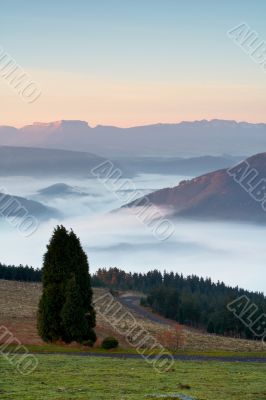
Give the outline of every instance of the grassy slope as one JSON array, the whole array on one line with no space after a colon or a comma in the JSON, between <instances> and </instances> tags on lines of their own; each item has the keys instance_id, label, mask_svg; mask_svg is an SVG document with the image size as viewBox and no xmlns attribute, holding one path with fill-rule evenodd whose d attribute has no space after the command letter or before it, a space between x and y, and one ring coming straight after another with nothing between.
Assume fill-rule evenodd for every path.
<instances>
[{"instance_id":1,"label":"grassy slope","mask_svg":"<svg viewBox=\"0 0 266 400\"><path fill-rule=\"evenodd\" d=\"M38 345L42 346L43 344L37 333L36 324L36 315L38 303L41 292L41 284L16 282L0 280L0 324L6 326L24 345ZM182 349L188 352L214 352L218 351L222 353L233 352L249 353L250 357L253 352L259 354L266 351L265 347L259 342L235 339L203 333L194 329L184 327L183 333L185 339ZM117 334L105 320L98 315L97 318L97 334L100 339L106 336L113 335L118 337L121 347L126 348L128 345L124 338L117 335ZM135 314L134 316L137 320L152 336L163 335L165 331L165 326L145 320ZM103 291L99 289L95 289L95 297L102 295ZM131 353L131 348L126 351Z\"/></svg>"},{"instance_id":2,"label":"grassy slope","mask_svg":"<svg viewBox=\"0 0 266 400\"><path fill-rule=\"evenodd\" d=\"M195 362L184 363L176 362L172 371L161 374L156 373L152 367L142 360L94 359L96 358L73 357L49 355L50 356L38 356L39 364L36 371L28 376L22 376L5 360L0 356L0 393L1 400L64 400L77 399L104 400L108 399L121 400L139 400L147 398L155 399L155 397L145 397L154 394L165 394L183 393L200 400L259 400L266 399L266 389L265 384L266 364L252 364L224 363L211 362L207 363ZM179 384L190 385L192 389L182 389Z\"/></svg>"}]
</instances>

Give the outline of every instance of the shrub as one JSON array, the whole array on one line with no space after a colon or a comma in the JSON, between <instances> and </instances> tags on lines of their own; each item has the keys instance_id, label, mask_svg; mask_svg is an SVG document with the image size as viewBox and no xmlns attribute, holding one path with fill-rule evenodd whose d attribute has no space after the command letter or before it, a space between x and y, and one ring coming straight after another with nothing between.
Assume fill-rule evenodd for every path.
<instances>
[{"instance_id":1,"label":"shrub","mask_svg":"<svg viewBox=\"0 0 266 400\"><path fill-rule=\"evenodd\" d=\"M94 341L92 340L86 340L82 342L82 345L88 347L93 347L94 345Z\"/></svg>"},{"instance_id":2,"label":"shrub","mask_svg":"<svg viewBox=\"0 0 266 400\"><path fill-rule=\"evenodd\" d=\"M102 343L102 348L106 350L113 349L118 347L119 343L117 339L113 337L108 337L104 339Z\"/></svg>"},{"instance_id":3,"label":"shrub","mask_svg":"<svg viewBox=\"0 0 266 400\"><path fill-rule=\"evenodd\" d=\"M176 351L180 348L184 346L185 339L181 325L177 324L174 325L176 326L170 327L172 328L166 330L162 333L157 334L157 339L161 345L162 345L170 351Z\"/></svg>"}]
</instances>

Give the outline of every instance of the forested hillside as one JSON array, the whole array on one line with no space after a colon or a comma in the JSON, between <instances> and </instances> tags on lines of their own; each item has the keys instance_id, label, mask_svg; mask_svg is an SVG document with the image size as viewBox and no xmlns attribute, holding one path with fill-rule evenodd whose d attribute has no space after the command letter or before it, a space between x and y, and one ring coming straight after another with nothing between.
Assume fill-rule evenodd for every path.
<instances>
[{"instance_id":1,"label":"forested hillside","mask_svg":"<svg viewBox=\"0 0 266 400\"><path fill-rule=\"evenodd\" d=\"M20 266L8 265L0 264L0 279L19 281L36 282L42 281L41 280L41 271L39 270L35 270L34 268L26 266L25 267L21 265Z\"/></svg>"},{"instance_id":2,"label":"forested hillside","mask_svg":"<svg viewBox=\"0 0 266 400\"><path fill-rule=\"evenodd\" d=\"M93 276L93 286L105 286L113 289L128 290L134 290L142 292L147 295L142 301L143 305L151 306L152 310L166 317L187 325L206 330L210 333L214 333L236 337L240 337L252 339L255 338L250 329L237 318L234 315L227 307L229 303L244 295L250 299L250 304L253 303L258 307L257 314L257 318L266 311L266 299L263 293L251 292L239 288L228 287L222 282L215 283L209 278L204 279L193 275L185 277L181 274L170 272L171 273L164 272L163 274L157 270L151 271L145 274L129 273L115 268L107 270L105 269L99 269L97 273Z\"/></svg>"},{"instance_id":3,"label":"forested hillside","mask_svg":"<svg viewBox=\"0 0 266 400\"><path fill-rule=\"evenodd\" d=\"M92 287L104 287L116 290L132 290L144 293L142 300L142 305L148 306L154 311L168 318L183 324L202 329L209 332L223 335L241 338L256 339L251 330L237 318L234 315L227 307L229 303L244 295L250 300L250 304L255 304L258 308L256 314L258 318L262 313L266 313L266 299L263 293L249 291L236 287L230 287L221 282L214 283L210 278L201 278L194 275L185 277L181 274L170 272L166 272L162 273L158 270L154 270L147 273L128 273L117 268L109 268L111 269L100 268L92 277ZM21 266L17 267L0 264L0 279L35 282L41 281L41 271L35 270L31 267L25 267ZM254 321L257 317L252 317Z\"/></svg>"}]
</instances>

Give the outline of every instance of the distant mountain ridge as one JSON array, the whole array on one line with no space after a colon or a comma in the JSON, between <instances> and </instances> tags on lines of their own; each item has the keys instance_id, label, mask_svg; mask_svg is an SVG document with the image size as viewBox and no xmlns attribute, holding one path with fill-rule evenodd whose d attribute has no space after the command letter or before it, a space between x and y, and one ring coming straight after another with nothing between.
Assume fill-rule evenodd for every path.
<instances>
[{"instance_id":1,"label":"distant mountain ridge","mask_svg":"<svg viewBox=\"0 0 266 400\"><path fill-rule=\"evenodd\" d=\"M59 218L62 214L54 208L45 205L37 201L27 199L19 196L15 196L8 194L0 193L0 218L6 218L15 217L20 218L26 214L34 217L40 220L47 220L53 218Z\"/></svg>"},{"instance_id":2,"label":"distant mountain ridge","mask_svg":"<svg viewBox=\"0 0 266 400\"><path fill-rule=\"evenodd\" d=\"M113 170L117 168L121 170L123 177L132 177L138 174L145 173L151 173L175 175L194 176L221 168L228 167L237 162L240 158L227 155L221 157L205 156L194 158L160 157L118 157L111 160L94 154L84 152L39 148L6 146L0 146L0 176L55 176L66 179L70 177L87 178L94 177L91 173L92 169L107 161L112 163L114 167Z\"/></svg>"},{"instance_id":3,"label":"distant mountain ridge","mask_svg":"<svg viewBox=\"0 0 266 400\"><path fill-rule=\"evenodd\" d=\"M0 126L0 145L11 146L20 146L50 148L66 150L84 151L110 157L121 156L168 156L193 157L193 156L230 154L237 155L251 155L266 149L266 123L255 124L244 122L217 120L206 120L173 124L158 124L125 128L99 125L93 128L85 121L66 120L44 123L35 123L19 129L6 126Z\"/></svg>"},{"instance_id":4,"label":"distant mountain ridge","mask_svg":"<svg viewBox=\"0 0 266 400\"><path fill-rule=\"evenodd\" d=\"M162 189L149 194L123 207L130 207L145 206L148 198L150 203L164 209L168 209L170 218L174 219L179 217L206 220L246 221L255 222L266 223L266 203L262 203L266 197L266 153L262 153L251 157L228 170L224 169L209 173L190 180L183 181L177 187Z\"/></svg>"},{"instance_id":5,"label":"distant mountain ridge","mask_svg":"<svg viewBox=\"0 0 266 400\"><path fill-rule=\"evenodd\" d=\"M74 187L64 183L58 183L42 189L38 191L38 195L45 197L55 197L53 198L60 197L80 197L87 196L87 193L81 191L78 187Z\"/></svg>"},{"instance_id":6,"label":"distant mountain ridge","mask_svg":"<svg viewBox=\"0 0 266 400\"><path fill-rule=\"evenodd\" d=\"M65 177L76 176L89 178L91 175L91 169L104 162L106 159L91 153L61 150L47 149L26 147L4 146L0 146L0 176L15 176L19 175L32 176L61 176Z\"/></svg>"},{"instance_id":7,"label":"distant mountain ridge","mask_svg":"<svg viewBox=\"0 0 266 400\"><path fill-rule=\"evenodd\" d=\"M192 158L169 157L131 157L119 158L115 159L123 166L126 165L131 170L137 173L159 174L160 175L166 174L171 175L196 176L219 169L226 168L241 161L245 157L225 155L221 156L207 156L191 157Z\"/></svg>"}]
</instances>

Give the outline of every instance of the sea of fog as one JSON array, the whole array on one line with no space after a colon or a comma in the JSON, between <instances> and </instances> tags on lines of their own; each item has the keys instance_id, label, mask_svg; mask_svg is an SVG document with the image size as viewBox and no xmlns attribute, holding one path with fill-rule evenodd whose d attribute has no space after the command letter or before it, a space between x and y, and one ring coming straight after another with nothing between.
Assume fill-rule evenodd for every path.
<instances>
[{"instance_id":1,"label":"sea of fog","mask_svg":"<svg viewBox=\"0 0 266 400\"><path fill-rule=\"evenodd\" d=\"M48 241L55 226L62 223L68 228L72 228L80 238L89 259L91 272L100 267L117 267L130 271L142 272L156 268L160 270L172 270L186 275L193 274L211 278L215 281L219 280L231 285L236 285L253 290L266 291L266 255L265 246L266 228L249 224L197 222L181 220L175 223L173 234L168 240L162 241L155 237L152 230L129 210L113 214L112 210L120 208L134 193L132 186L125 185L120 189L122 182L117 185L91 179L83 180L47 178L38 179L27 177L0 178L0 183L12 194L40 201L61 211L63 215L60 220L51 220L41 224L36 232L29 237L24 237L4 219L0 220L1 250L0 261L7 264L27 264L39 268L42 263L42 259ZM160 188L174 186L187 177L145 174L134 177L134 184L138 191L145 194ZM71 197L43 198L38 195L39 190L59 182L75 187L84 195Z\"/></svg>"}]
</instances>

